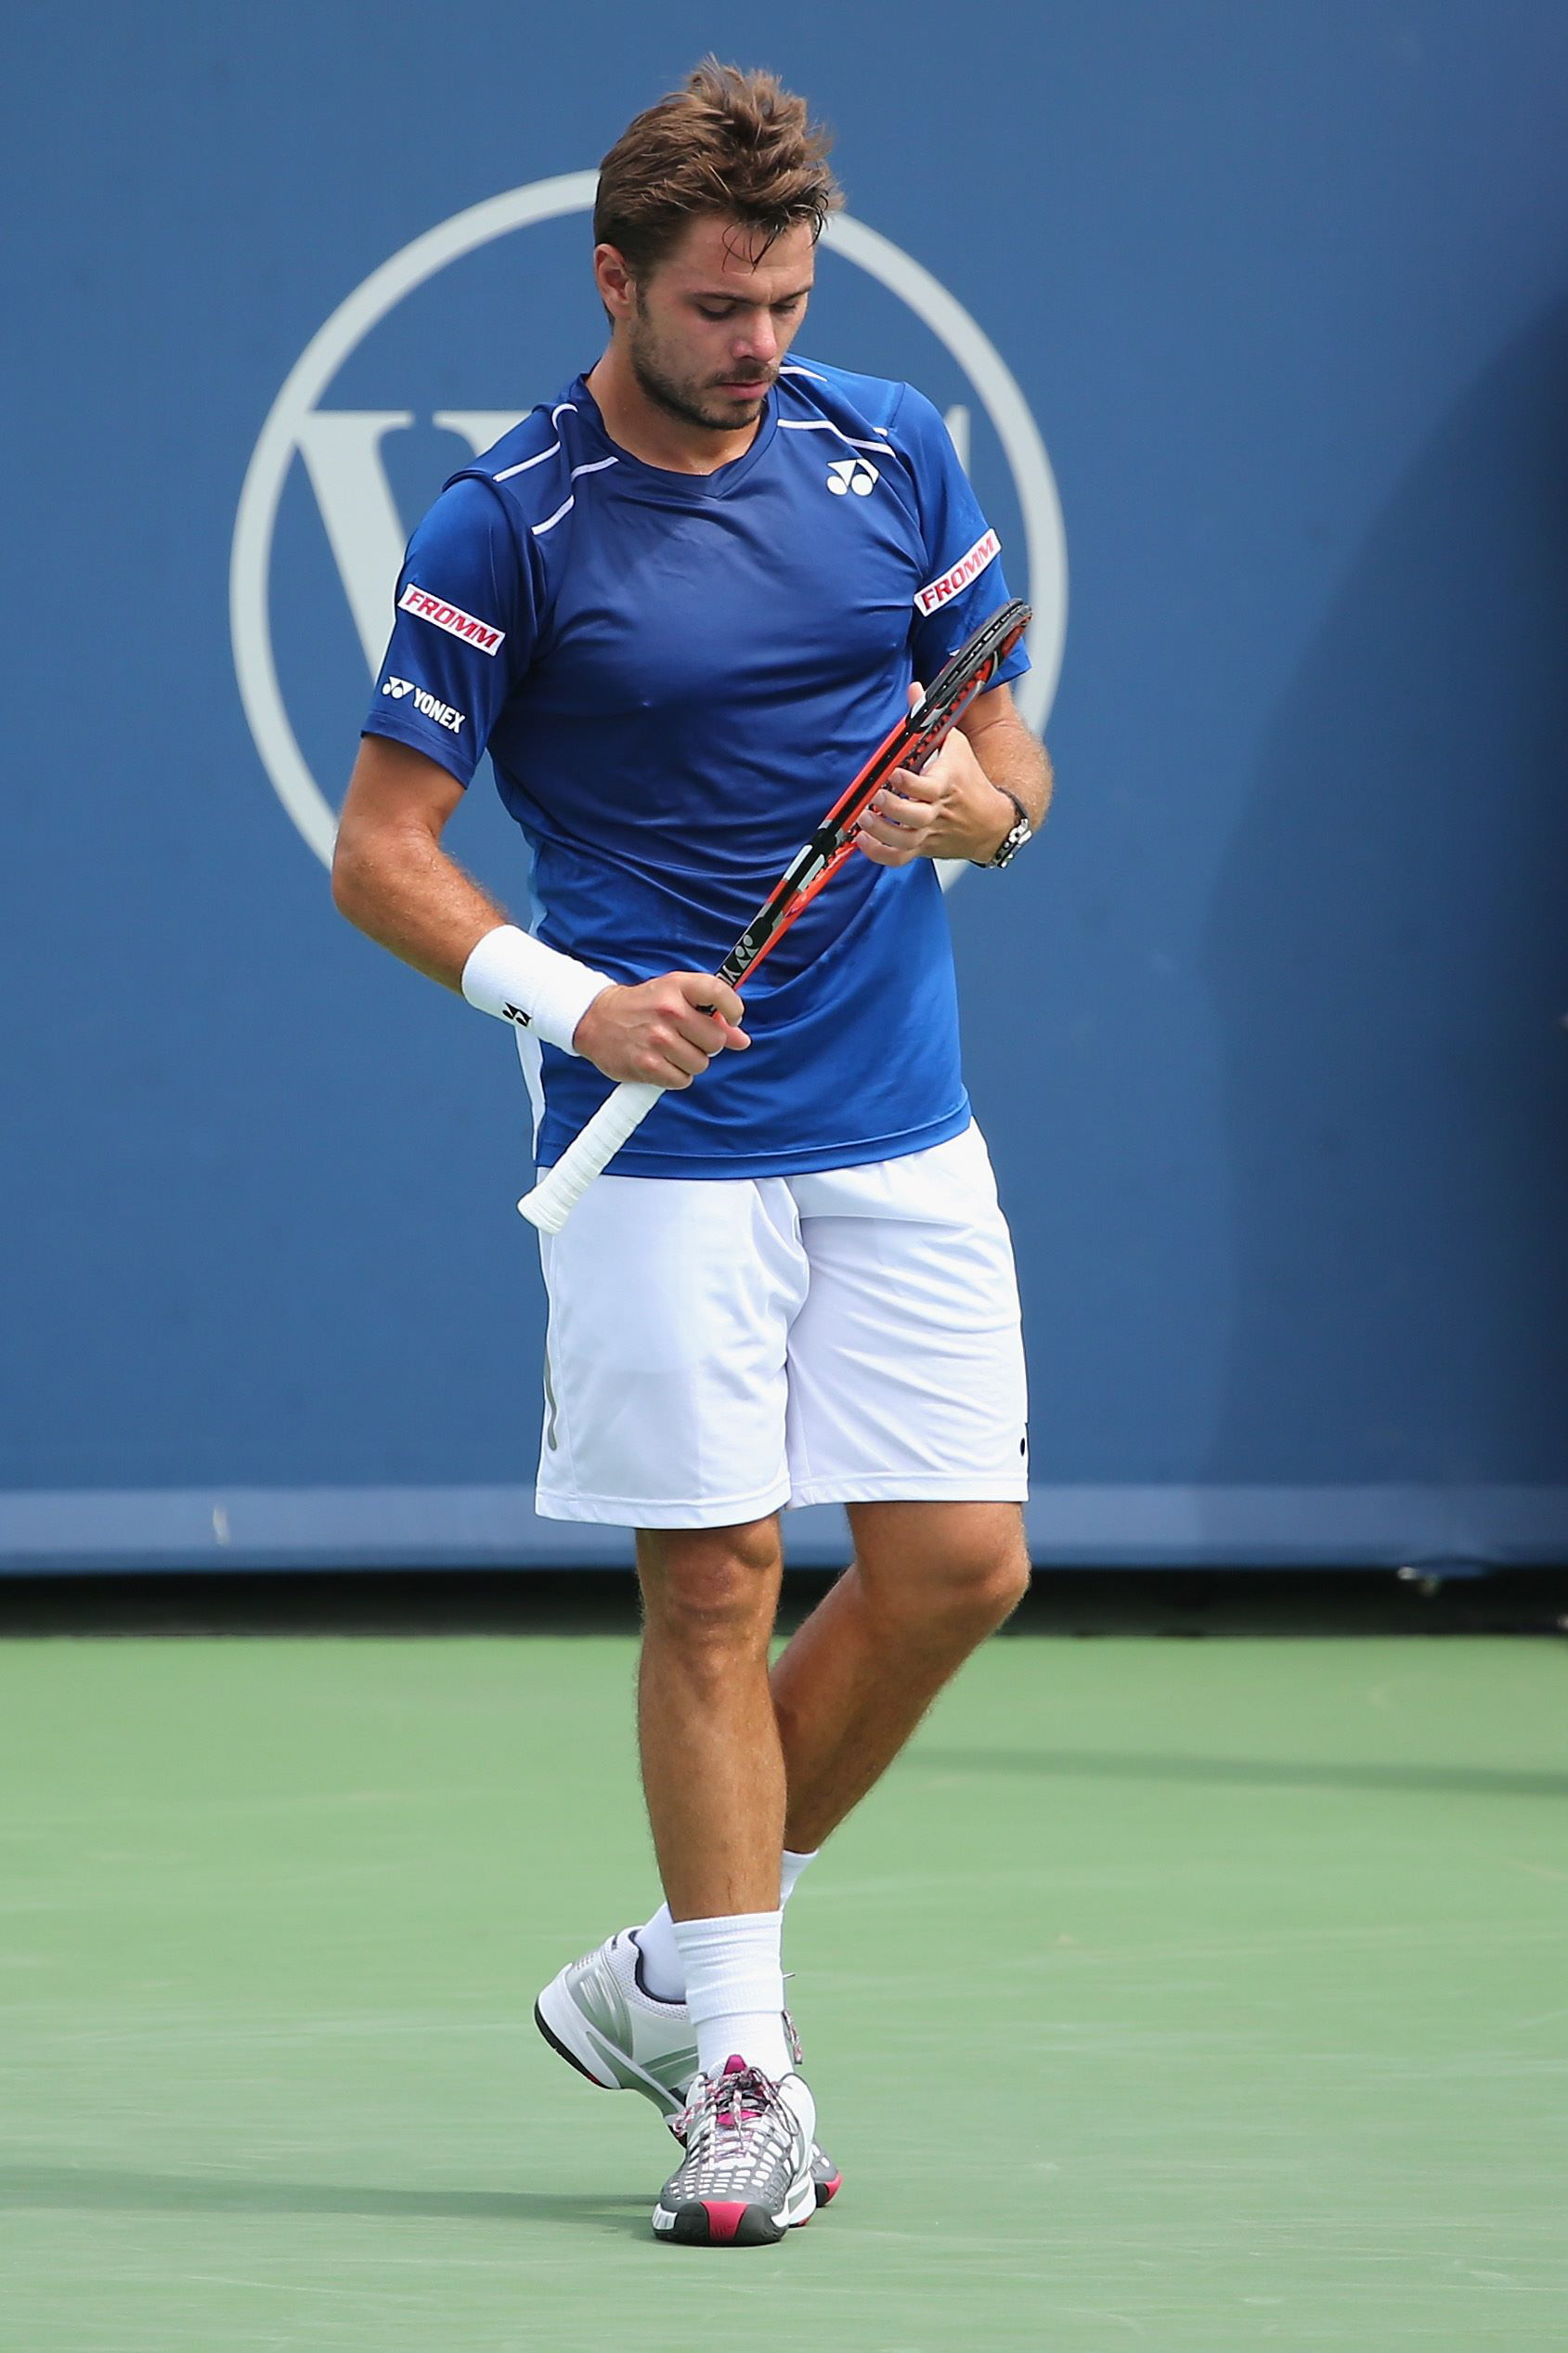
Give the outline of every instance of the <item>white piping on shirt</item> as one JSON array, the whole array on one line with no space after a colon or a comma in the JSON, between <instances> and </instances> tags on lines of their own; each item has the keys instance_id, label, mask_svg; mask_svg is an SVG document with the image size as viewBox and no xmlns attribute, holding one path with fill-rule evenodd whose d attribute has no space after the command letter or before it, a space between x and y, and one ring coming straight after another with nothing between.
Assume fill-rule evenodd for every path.
<instances>
[{"instance_id":1,"label":"white piping on shirt","mask_svg":"<svg viewBox=\"0 0 1568 2353\"><path fill-rule=\"evenodd\" d=\"M827 420L792 420L779 419L779 430L826 431L834 434L849 448L860 449L875 449L886 454L894 454L891 443L885 440L856 439L845 435L837 425Z\"/></svg>"},{"instance_id":2,"label":"white piping on shirt","mask_svg":"<svg viewBox=\"0 0 1568 2353\"><path fill-rule=\"evenodd\" d=\"M575 504L575 494L569 496L556 512L539 524L530 527L533 536L541 536L552 528ZM580 475L603 470L618 462L618 458L613 456L603 460L587 462L573 469L570 477L573 481Z\"/></svg>"},{"instance_id":3,"label":"white piping on shirt","mask_svg":"<svg viewBox=\"0 0 1568 2353\"><path fill-rule=\"evenodd\" d=\"M783 375L799 376L820 384L827 379L819 372L795 363L789 363L781 367L779 373ZM872 430L886 442L888 428L875 425ZM800 429L798 422L792 429ZM858 444L854 446L869 446L862 444Z\"/></svg>"},{"instance_id":4,"label":"white piping on shirt","mask_svg":"<svg viewBox=\"0 0 1568 2353\"><path fill-rule=\"evenodd\" d=\"M540 463L560 451L562 445L558 440L544 450L535 456L497 473L492 478L496 482L505 481Z\"/></svg>"},{"instance_id":5,"label":"white piping on shirt","mask_svg":"<svg viewBox=\"0 0 1568 2353\"><path fill-rule=\"evenodd\" d=\"M498 473L490 478L498 482L508 480L559 453L563 443L558 439L543 451ZM564 412L577 413L576 404L567 402L557 405L551 411L552 422L556 422ZM591 466L574 469L574 479L577 473L594 470ZM615 459L597 462L601 464L614 463Z\"/></svg>"}]
</instances>

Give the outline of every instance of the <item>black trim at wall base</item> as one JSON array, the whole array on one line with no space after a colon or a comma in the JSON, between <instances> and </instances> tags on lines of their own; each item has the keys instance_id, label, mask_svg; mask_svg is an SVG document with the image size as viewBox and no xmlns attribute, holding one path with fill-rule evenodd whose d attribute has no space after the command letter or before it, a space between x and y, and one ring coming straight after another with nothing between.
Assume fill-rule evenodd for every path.
<instances>
[{"instance_id":1,"label":"black trim at wall base","mask_svg":"<svg viewBox=\"0 0 1568 2353\"><path fill-rule=\"evenodd\" d=\"M630 1570L361 1570L245 1571L0 1577L0 1639L344 1634L392 1639L449 1635L628 1634L637 1631L636 1583ZM1031 1591L1001 1638L1157 1633L1174 1637L1497 1633L1568 1636L1568 1568L1422 1575L1378 1570L1037 1570ZM798 1622L833 1580L829 1572L803 1569L786 1573L780 1612L781 1632Z\"/></svg>"}]
</instances>

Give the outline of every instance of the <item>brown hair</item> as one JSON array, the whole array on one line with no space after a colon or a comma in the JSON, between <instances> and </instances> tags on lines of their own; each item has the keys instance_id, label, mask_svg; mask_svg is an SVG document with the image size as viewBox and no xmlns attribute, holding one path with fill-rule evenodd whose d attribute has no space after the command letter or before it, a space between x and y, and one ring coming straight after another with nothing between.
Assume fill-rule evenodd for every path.
<instances>
[{"instance_id":1,"label":"brown hair","mask_svg":"<svg viewBox=\"0 0 1568 2353\"><path fill-rule=\"evenodd\" d=\"M690 220L697 215L729 214L771 242L787 228L810 221L814 238L844 199L826 159L832 137L824 126L810 122L806 100L784 89L775 76L764 71L745 72L707 56L680 89L634 118L601 164L593 220L595 242L615 245L636 278L645 278L678 242Z\"/></svg>"}]
</instances>

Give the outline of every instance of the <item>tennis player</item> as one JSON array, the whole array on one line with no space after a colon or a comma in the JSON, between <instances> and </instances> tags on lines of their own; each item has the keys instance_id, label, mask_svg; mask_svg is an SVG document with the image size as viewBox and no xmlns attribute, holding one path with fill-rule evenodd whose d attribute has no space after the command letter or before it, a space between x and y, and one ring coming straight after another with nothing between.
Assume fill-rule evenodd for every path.
<instances>
[{"instance_id":1,"label":"tennis player","mask_svg":"<svg viewBox=\"0 0 1568 2353\"><path fill-rule=\"evenodd\" d=\"M601 168L592 264L610 333L601 359L450 480L413 536L337 844L333 895L350 921L516 1032L546 1165L621 1079L653 1080L670 1091L542 1253L550 1306L538 1511L633 1528L644 1605L638 1729L664 1905L560 1972L537 2005L546 2039L594 2083L642 2091L685 2145L652 2216L659 2235L703 2244L775 2242L835 2192L782 1992L782 1907L815 1852L901 1748L940 1688L1025 1591L1026 1391L1011 1245L961 1076L953 969L936 859L1004 867L1042 822L1049 768L1008 692L1028 658L1017 651L921 774L901 771L863 820L859 851L758 970L745 1008L713 970L793 853L925 682L1007 594L998 548L936 409L914 388L787 356L806 313L820 228L841 200L805 105L772 78L708 61L626 130ZM519 930L442 849L442 833L487 746L500 794L532 852L533 930ZM769 1672L785 1505L848 1505L854 1560Z\"/></svg>"}]
</instances>

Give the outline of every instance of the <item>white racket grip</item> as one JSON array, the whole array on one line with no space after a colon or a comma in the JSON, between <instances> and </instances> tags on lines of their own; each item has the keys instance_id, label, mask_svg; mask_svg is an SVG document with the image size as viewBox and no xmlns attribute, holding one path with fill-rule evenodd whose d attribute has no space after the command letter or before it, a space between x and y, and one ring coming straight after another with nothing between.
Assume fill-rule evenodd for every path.
<instances>
[{"instance_id":1,"label":"white racket grip","mask_svg":"<svg viewBox=\"0 0 1568 2353\"><path fill-rule=\"evenodd\" d=\"M519 1213L543 1233L558 1233L584 1192L637 1129L666 1089L648 1082L621 1082L600 1107L560 1158L517 1204Z\"/></svg>"}]
</instances>

